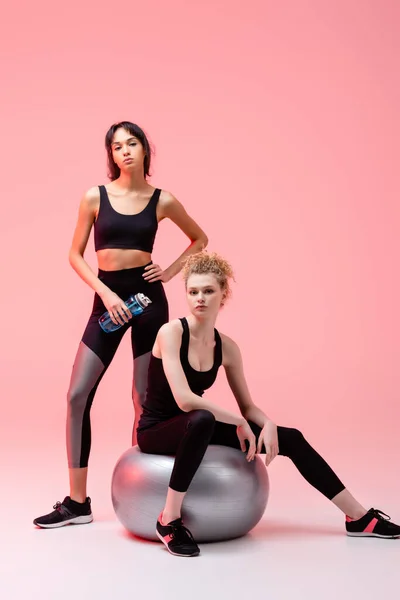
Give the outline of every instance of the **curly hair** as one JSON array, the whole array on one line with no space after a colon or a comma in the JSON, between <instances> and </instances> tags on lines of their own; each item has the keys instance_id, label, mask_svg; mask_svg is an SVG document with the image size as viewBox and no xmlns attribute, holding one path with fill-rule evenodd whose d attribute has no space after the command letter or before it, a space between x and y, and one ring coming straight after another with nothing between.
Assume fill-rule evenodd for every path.
<instances>
[{"instance_id":1,"label":"curly hair","mask_svg":"<svg viewBox=\"0 0 400 600\"><path fill-rule=\"evenodd\" d=\"M225 302L231 295L231 289L229 283L230 278L235 282L233 270L229 262L216 253L214 252L209 253L205 249L195 254L189 256L185 261L183 265L183 277L186 287L189 276L193 274L213 274L217 280L223 293L223 300L221 304L223 306Z\"/></svg>"}]
</instances>

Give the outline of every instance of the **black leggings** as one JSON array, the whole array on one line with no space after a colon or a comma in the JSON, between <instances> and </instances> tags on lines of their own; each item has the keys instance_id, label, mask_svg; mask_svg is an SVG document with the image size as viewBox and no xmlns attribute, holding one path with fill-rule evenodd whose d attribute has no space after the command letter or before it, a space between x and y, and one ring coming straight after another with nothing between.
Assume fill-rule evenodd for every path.
<instances>
[{"instance_id":1,"label":"black leggings","mask_svg":"<svg viewBox=\"0 0 400 600\"><path fill-rule=\"evenodd\" d=\"M170 481L170 487L179 492L186 492L201 462L209 444L222 445L240 449L240 445L236 432L236 426L216 421L214 416L210 411L199 409L182 414L144 430L138 431L138 444L142 452L156 454L170 454L175 455L175 462ZM329 499L333 498L345 488L331 468L325 461L310 445L305 439L301 432L295 429L278 426L279 455L285 456L291 459L304 478L314 487ZM251 428L257 440L262 429L256 424L249 422Z\"/></svg>"},{"instance_id":2,"label":"black leggings","mask_svg":"<svg viewBox=\"0 0 400 600\"><path fill-rule=\"evenodd\" d=\"M125 333L130 329L134 368L134 378L132 392L135 408L135 421L133 429L133 443L136 443L136 426L141 413L141 406L144 400L147 385L149 361L152 347L160 327L168 321L168 304L161 281L150 283L143 279L144 266L116 271L99 271L98 278L124 301L131 295L141 292L148 296L152 302L141 315L133 317L119 329L110 333L104 333L97 320L106 310L101 298L95 293L93 309L80 343L73 367L68 395L67 428L67 444L68 464L70 468L82 468L88 465L91 443L91 434L90 411L97 388L112 360Z\"/></svg>"}]
</instances>

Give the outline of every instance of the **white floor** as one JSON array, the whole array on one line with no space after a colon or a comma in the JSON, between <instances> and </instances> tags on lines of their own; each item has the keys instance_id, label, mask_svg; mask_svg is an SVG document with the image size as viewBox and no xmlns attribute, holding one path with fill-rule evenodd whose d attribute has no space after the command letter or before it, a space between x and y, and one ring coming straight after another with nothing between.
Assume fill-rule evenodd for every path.
<instances>
[{"instance_id":1,"label":"white floor","mask_svg":"<svg viewBox=\"0 0 400 600\"><path fill-rule=\"evenodd\" d=\"M35 490L31 497L20 495L7 508L8 520L3 523L0 560L1 598L5 600L52 600L171 599L244 600L249 598L327 600L342 598L362 599L399 598L400 540L361 539L349 538L344 534L342 515L328 502L303 482L290 464L282 462L271 478L272 490L265 517L250 535L234 541L201 545L201 557L189 559L173 557L158 543L143 542L128 535L114 517L106 483L96 487L92 502L96 521L90 525L65 527L57 530L38 530L33 527L32 518L50 509L48 495L54 484L49 481L46 489ZM393 515L393 521L400 521L400 506L393 490L382 488L379 493L377 506ZM51 497L50 504L58 499Z\"/></svg>"}]
</instances>

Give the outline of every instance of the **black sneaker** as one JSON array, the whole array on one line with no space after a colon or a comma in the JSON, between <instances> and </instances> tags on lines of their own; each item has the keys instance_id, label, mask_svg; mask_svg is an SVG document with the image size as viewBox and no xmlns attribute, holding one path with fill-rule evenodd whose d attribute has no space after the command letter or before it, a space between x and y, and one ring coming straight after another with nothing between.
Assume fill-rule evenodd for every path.
<instances>
[{"instance_id":1,"label":"black sneaker","mask_svg":"<svg viewBox=\"0 0 400 600\"><path fill-rule=\"evenodd\" d=\"M364 516L357 520L353 520L346 516L346 527L347 535L357 537L368 537L391 538L400 538L400 526L390 522L390 517L381 511L371 508Z\"/></svg>"},{"instance_id":2,"label":"black sneaker","mask_svg":"<svg viewBox=\"0 0 400 600\"><path fill-rule=\"evenodd\" d=\"M176 556L187 557L199 556L200 550L193 538L191 532L183 525L181 517L165 525L161 525L161 515L157 522L156 533L159 538L165 545L170 553Z\"/></svg>"},{"instance_id":3,"label":"black sneaker","mask_svg":"<svg viewBox=\"0 0 400 600\"><path fill-rule=\"evenodd\" d=\"M84 503L79 503L71 499L68 495L61 504L59 501L52 507L56 510L48 514L37 518L33 521L34 525L43 528L56 528L71 524L85 524L93 521L93 516L91 510L91 500L88 496Z\"/></svg>"}]
</instances>

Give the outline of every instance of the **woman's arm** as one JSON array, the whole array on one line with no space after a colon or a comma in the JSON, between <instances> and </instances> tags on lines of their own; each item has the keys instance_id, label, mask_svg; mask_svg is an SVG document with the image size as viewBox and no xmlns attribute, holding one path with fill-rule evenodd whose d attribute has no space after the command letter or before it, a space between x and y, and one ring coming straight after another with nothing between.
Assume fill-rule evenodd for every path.
<instances>
[{"instance_id":1,"label":"woman's arm","mask_svg":"<svg viewBox=\"0 0 400 600\"><path fill-rule=\"evenodd\" d=\"M214 414L216 420L238 426L242 426L246 423L244 418L220 407L214 403L205 400L201 397L193 393L190 389L180 361L180 349L182 338L182 327L180 321L171 321L160 328L156 342L156 346L161 356L164 370L173 395L179 407L185 412L197 409L203 409L208 410Z\"/></svg>"},{"instance_id":2,"label":"woman's arm","mask_svg":"<svg viewBox=\"0 0 400 600\"><path fill-rule=\"evenodd\" d=\"M251 397L244 374L243 363L240 350L237 344L227 336L222 336L223 350L223 364L229 385L239 406L241 413L246 420L254 423L263 428L270 419L259 407L255 405Z\"/></svg>"},{"instance_id":3,"label":"woman's arm","mask_svg":"<svg viewBox=\"0 0 400 600\"><path fill-rule=\"evenodd\" d=\"M204 232L194 220L190 217L181 203L169 192L163 191L160 196L159 205L160 206L161 218L168 218L176 224L187 236L191 241L190 245L164 272L166 281L168 281L178 274L182 268L182 264L187 257L200 251L208 245L208 238Z\"/></svg>"},{"instance_id":4,"label":"woman's arm","mask_svg":"<svg viewBox=\"0 0 400 600\"><path fill-rule=\"evenodd\" d=\"M222 336L223 344L223 349L224 365L229 385L236 399L242 414L246 420L254 423L261 427L261 431L257 441L257 452L261 453L265 452L266 456L265 462L267 467L279 452L277 426L259 407L255 405L251 398L244 375L243 364L239 348L235 342L226 336Z\"/></svg>"},{"instance_id":5,"label":"woman's arm","mask_svg":"<svg viewBox=\"0 0 400 600\"><path fill-rule=\"evenodd\" d=\"M78 218L69 254L69 261L72 267L85 283L86 283L96 292L100 295L108 289L97 277L84 258L84 254L92 227L95 221L96 211L99 204L99 189L93 186L83 197L80 204Z\"/></svg>"}]
</instances>

